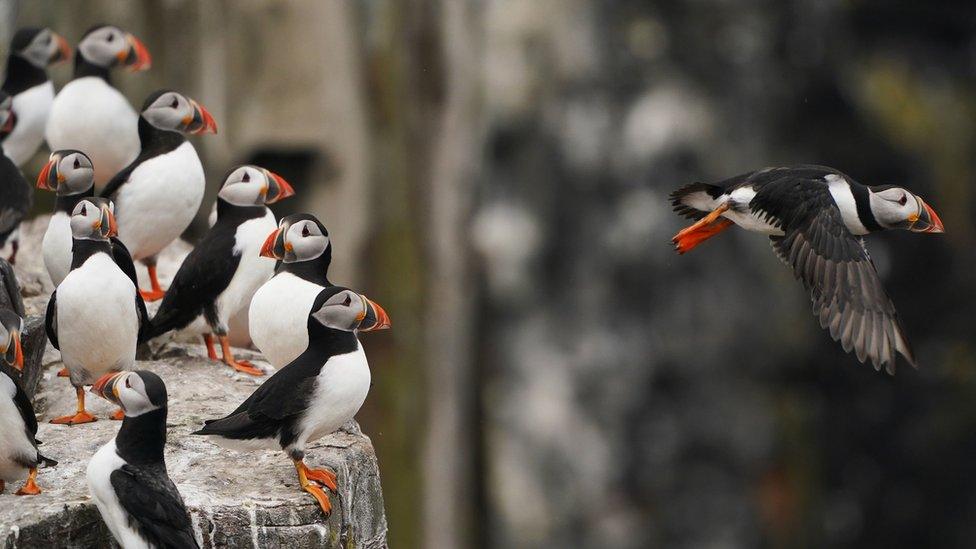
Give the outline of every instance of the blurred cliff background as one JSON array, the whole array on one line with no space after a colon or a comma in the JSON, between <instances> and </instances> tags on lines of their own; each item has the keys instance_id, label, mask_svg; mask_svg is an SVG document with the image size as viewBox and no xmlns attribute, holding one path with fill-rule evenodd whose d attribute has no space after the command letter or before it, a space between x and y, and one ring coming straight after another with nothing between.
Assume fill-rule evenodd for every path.
<instances>
[{"instance_id":1,"label":"blurred cliff background","mask_svg":"<svg viewBox=\"0 0 976 549\"><path fill-rule=\"evenodd\" d=\"M255 162L283 174L299 193L276 212L312 211L329 227L334 245L333 281L364 291L391 312L394 330L366 338L375 384L360 421L378 449L393 547L581 548L704 547L963 547L976 540L976 370L973 191L976 150L976 9L972 2L888 2L877 0L704 1L462 0L272 0L6 1L0 4L4 45L18 25L48 25L75 43L93 23L112 22L141 37L154 57L147 74L118 74L114 80L136 106L156 87L178 88L205 105L220 123L217 137L194 140L205 161L212 201L221 175L232 163ZM666 194L686 181L719 179L767 165L830 164L866 184L901 184L919 193L938 211L948 229L943 238L903 233L872 236L868 245L914 343L921 367L889 377L858 363L819 329L802 289L760 236L731 231L682 258L672 253L668 238L685 223L670 211ZM70 77L69 66L51 70L59 85ZM188 239L203 230L208 201ZM44 152L26 174L35 178Z\"/></svg>"}]
</instances>

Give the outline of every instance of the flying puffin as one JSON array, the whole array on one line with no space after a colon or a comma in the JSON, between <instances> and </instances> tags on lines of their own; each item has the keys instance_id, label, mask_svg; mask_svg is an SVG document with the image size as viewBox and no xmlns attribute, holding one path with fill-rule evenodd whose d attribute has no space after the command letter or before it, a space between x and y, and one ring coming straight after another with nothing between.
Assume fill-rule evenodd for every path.
<instances>
[{"instance_id":1,"label":"flying puffin","mask_svg":"<svg viewBox=\"0 0 976 549\"><path fill-rule=\"evenodd\" d=\"M332 285L327 277L332 255L331 244L328 231L315 216L308 214L294 214L282 218L277 229L268 236L261 251L262 256L280 261L276 274L259 288L252 298L249 310L249 330L252 341L275 368L279 368L297 358L308 346L308 334L305 327L312 305L322 289Z\"/></svg>"},{"instance_id":2,"label":"flying puffin","mask_svg":"<svg viewBox=\"0 0 976 549\"><path fill-rule=\"evenodd\" d=\"M69 218L76 205L81 201L93 196L94 169L90 158L79 150L61 150L51 153L48 163L42 168L36 183L37 188L56 192L57 196L53 213L42 241L42 250L45 266L55 287L65 278L70 270L72 254L72 233Z\"/></svg>"},{"instance_id":3,"label":"flying puffin","mask_svg":"<svg viewBox=\"0 0 976 549\"><path fill-rule=\"evenodd\" d=\"M76 414L55 419L50 423L71 425L96 421L95 417L85 410L84 386L105 373L124 369L134 363L137 340L148 324L148 317L143 300L136 289L135 272L130 259L124 268L125 258L114 248L110 239L117 230L110 200L102 198L85 198L74 207L70 220L73 242L71 270L51 296L47 309L46 326L48 337L54 347L61 351L62 360L68 370L71 383L76 389L78 406ZM112 419L123 419L119 410Z\"/></svg>"},{"instance_id":4,"label":"flying puffin","mask_svg":"<svg viewBox=\"0 0 976 549\"><path fill-rule=\"evenodd\" d=\"M244 450L281 448L293 461L302 489L313 495L326 515L331 512L331 504L322 486L336 492L336 474L324 469L311 469L304 462L306 444L333 432L355 416L365 399L370 386L371 377L366 357L356 333L390 328L390 319L381 307L364 296L343 287L331 286L321 291L315 300L306 324L309 344L302 354L277 372L265 382L233 412L224 418L205 422L205 426L193 434L213 436L214 442L228 448Z\"/></svg>"},{"instance_id":5,"label":"flying puffin","mask_svg":"<svg viewBox=\"0 0 976 549\"><path fill-rule=\"evenodd\" d=\"M66 60L71 57L71 48L64 38L47 28L32 28L20 28L13 36L8 57L5 78L0 90L12 97L14 110L17 114L18 120L11 134L3 140L3 152L19 167L34 155L44 139L44 132L55 94L54 86L48 77L46 69L49 65Z\"/></svg>"},{"instance_id":6,"label":"flying puffin","mask_svg":"<svg viewBox=\"0 0 976 549\"><path fill-rule=\"evenodd\" d=\"M158 90L147 97L138 120L139 154L128 166L113 177L101 192L101 196L109 197L116 203L118 211L119 237L135 258L147 265L152 290L142 292L146 301L154 301L162 298L165 293L159 283L156 272L156 255L176 238L189 226L199 209L205 190L205 178L202 166L195 149L183 134L217 133L216 123L208 111L196 102L174 91Z\"/></svg>"},{"instance_id":7,"label":"flying puffin","mask_svg":"<svg viewBox=\"0 0 976 549\"><path fill-rule=\"evenodd\" d=\"M0 493L4 492L5 484L26 479L25 485L17 491L16 495L36 495L42 493L36 482L38 465L55 466L57 462L41 455L37 447L40 442L35 439L38 426L34 410L30 400L20 384L18 372L23 369L23 355L20 337L23 327L22 319L12 310L0 308Z\"/></svg>"},{"instance_id":8,"label":"flying puffin","mask_svg":"<svg viewBox=\"0 0 976 549\"><path fill-rule=\"evenodd\" d=\"M108 180L132 161L139 154L139 138L137 128L137 115L125 97L110 83L110 68L124 66L135 72L150 68L151 60L148 50L135 36L111 25L93 27L86 33L77 47L73 80L66 84L54 98L45 133L50 150L72 149L85 150L96 168L95 177L96 191L100 190Z\"/></svg>"},{"instance_id":9,"label":"flying puffin","mask_svg":"<svg viewBox=\"0 0 976 549\"><path fill-rule=\"evenodd\" d=\"M0 251L4 252L11 264L15 262L19 244L19 226L21 222L31 208L33 194L30 184L13 161L5 155L0 155ZM0 141L4 141L9 136L16 126L17 118L12 106L13 102L12 98L0 90Z\"/></svg>"},{"instance_id":10,"label":"flying puffin","mask_svg":"<svg viewBox=\"0 0 976 549\"><path fill-rule=\"evenodd\" d=\"M778 256L788 265L810 294L814 311L824 329L849 353L853 349L860 363L870 360L877 370L884 366L889 373L894 373L897 352L915 367L916 361L894 306L887 294L862 239L863 235L887 229L903 229L923 233L943 233L944 227L936 212L918 196L898 186L864 186L836 169L822 166L803 166L766 168L727 179L714 184L694 183L674 191L671 196L675 212L697 221L673 237L677 252L683 254L734 224L747 230L768 235Z\"/></svg>"},{"instance_id":11,"label":"flying puffin","mask_svg":"<svg viewBox=\"0 0 976 549\"><path fill-rule=\"evenodd\" d=\"M158 375L148 371L123 371L106 374L96 381L90 391L122 408L125 417L117 435L94 454L87 467L87 480L91 496L115 539L123 548L198 548L191 520L179 491L168 475L165 461L164 448L166 442L168 399L166 387Z\"/></svg>"},{"instance_id":12,"label":"flying puffin","mask_svg":"<svg viewBox=\"0 0 976 549\"><path fill-rule=\"evenodd\" d=\"M216 223L183 261L152 322L152 327L147 333L147 340L173 330L189 327L191 331L203 334L210 358L217 360L212 335L217 335L221 345L223 362L239 371L254 375L264 374L248 362L234 360L227 335L228 320L236 313L248 307L252 297L259 287L273 276L275 261L259 254L269 232L276 228L275 217L267 205L293 195L293 188L280 176L262 168L245 164L231 171L218 194L218 217Z\"/></svg>"}]
</instances>

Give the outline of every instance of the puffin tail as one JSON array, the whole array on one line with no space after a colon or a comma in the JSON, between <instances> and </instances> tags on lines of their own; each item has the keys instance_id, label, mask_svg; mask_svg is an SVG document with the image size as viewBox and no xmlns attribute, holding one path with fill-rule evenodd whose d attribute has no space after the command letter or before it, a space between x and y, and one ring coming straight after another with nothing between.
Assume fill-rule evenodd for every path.
<instances>
[{"instance_id":1,"label":"puffin tail","mask_svg":"<svg viewBox=\"0 0 976 549\"><path fill-rule=\"evenodd\" d=\"M54 460L44 456L38 452L37 456L38 464L44 467L54 467L58 465L58 462Z\"/></svg>"},{"instance_id":2,"label":"puffin tail","mask_svg":"<svg viewBox=\"0 0 976 549\"><path fill-rule=\"evenodd\" d=\"M721 205L718 199L725 193L722 186L697 182L684 186L672 192L669 197L674 211L684 217L697 221Z\"/></svg>"}]
</instances>

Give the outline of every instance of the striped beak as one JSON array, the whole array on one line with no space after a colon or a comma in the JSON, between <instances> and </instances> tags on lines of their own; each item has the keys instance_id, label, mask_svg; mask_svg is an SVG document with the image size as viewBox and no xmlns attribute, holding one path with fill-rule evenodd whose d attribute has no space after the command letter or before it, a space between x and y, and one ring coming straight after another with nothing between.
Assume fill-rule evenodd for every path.
<instances>
[{"instance_id":1,"label":"striped beak","mask_svg":"<svg viewBox=\"0 0 976 549\"><path fill-rule=\"evenodd\" d=\"M921 197L915 196L920 206L919 213L909 218L909 230L913 232L938 234L945 232L943 223L937 214Z\"/></svg>"},{"instance_id":2,"label":"striped beak","mask_svg":"<svg viewBox=\"0 0 976 549\"><path fill-rule=\"evenodd\" d=\"M295 191L287 181L279 175L267 170L263 170L268 180L268 186L264 189L265 201L266 204L271 204L294 195Z\"/></svg>"},{"instance_id":3,"label":"striped beak","mask_svg":"<svg viewBox=\"0 0 976 549\"><path fill-rule=\"evenodd\" d=\"M103 204L101 207L101 217L93 225L93 229L100 231L101 235L106 238L114 237L118 235L116 220L108 204Z\"/></svg>"},{"instance_id":4,"label":"striped beak","mask_svg":"<svg viewBox=\"0 0 976 549\"><path fill-rule=\"evenodd\" d=\"M53 153L48 161L42 169L37 178L36 185L38 189L56 192L59 184L64 181L64 177L59 173L58 166L61 160L60 155Z\"/></svg>"},{"instance_id":5,"label":"striped beak","mask_svg":"<svg viewBox=\"0 0 976 549\"><path fill-rule=\"evenodd\" d=\"M358 331L363 332L382 330L391 328L391 321L389 316L381 306L364 296L361 296L366 305L364 314L357 329Z\"/></svg>"},{"instance_id":6,"label":"striped beak","mask_svg":"<svg viewBox=\"0 0 976 549\"><path fill-rule=\"evenodd\" d=\"M121 403L119 394L119 390L117 386L118 382L131 372L123 371L106 374L97 380L91 387L90 392L124 409Z\"/></svg>"},{"instance_id":7,"label":"striped beak","mask_svg":"<svg viewBox=\"0 0 976 549\"><path fill-rule=\"evenodd\" d=\"M284 233L282 229L277 229L268 235L261 249L260 256L278 260L284 259L284 251L285 253L283 238Z\"/></svg>"},{"instance_id":8,"label":"striped beak","mask_svg":"<svg viewBox=\"0 0 976 549\"><path fill-rule=\"evenodd\" d=\"M208 110L191 98L190 102L193 109L193 115L186 117L183 121L185 132L193 134L217 134L217 125L213 117Z\"/></svg>"},{"instance_id":9,"label":"striped beak","mask_svg":"<svg viewBox=\"0 0 976 549\"><path fill-rule=\"evenodd\" d=\"M134 35L127 33L126 38L129 47L118 54L117 58L119 62L134 72L146 70L151 67L151 57L149 52L145 45L137 38Z\"/></svg>"},{"instance_id":10,"label":"striped beak","mask_svg":"<svg viewBox=\"0 0 976 549\"><path fill-rule=\"evenodd\" d=\"M10 337L6 351L4 354L4 360L18 370L22 372L24 365L24 360L20 335L19 331L13 330L10 333Z\"/></svg>"},{"instance_id":11,"label":"striped beak","mask_svg":"<svg viewBox=\"0 0 976 549\"><path fill-rule=\"evenodd\" d=\"M52 36L57 46L55 50L52 54L48 64L53 64L70 59L72 54L72 48L65 38L58 34L51 32Z\"/></svg>"}]
</instances>

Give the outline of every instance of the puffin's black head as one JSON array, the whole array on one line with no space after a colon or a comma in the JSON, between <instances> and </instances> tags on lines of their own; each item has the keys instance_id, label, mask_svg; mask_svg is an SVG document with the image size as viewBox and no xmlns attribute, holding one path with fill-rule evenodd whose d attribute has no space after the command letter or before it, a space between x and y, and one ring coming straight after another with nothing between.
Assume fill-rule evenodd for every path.
<instances>
[{"instance_id":1,"label":"puffin's black head","mask_svg":"<svg viewBox=\"0 0 976 549\"><path fill-rule=\"evenodd\" d=\"M13 367L19 370L23 370L23 355L20 338L23 328L23 323L21 318L13 311L4 309L0 311L0 359L5 364Z\"/></svg>"},{"instance_id":2,"label":"puffin's black head","mask_svg":"<svg viewBox=\"0 0 976 549\"><path fill-rule=\"evenodd\" d=\"M47 28L26 27L18 30L11 41L11 53L26 60L36 67L43 69L52 64L69 59L72 51L67 41L60 35Z\"/></svg>"},{"instance_id":3,"label":"puffin's black head","mask_svg":"<svg viewBox=\"0 0 976 549\"><path fill-rule=\"evenodd\" d=\"M149 371L120 371L104 375L93 384L91 392L121 407L127 417L136 417L151 411L167 407L168 398L166 386L159 376Z\"/></svg>"},{"instance_id":4,"label":"puffin's black head","mask_svg":"<svg viewBox=\"0 0 976 549\"><path fill-rule=\"evenodd\" d=\"M84 240L99 240L106 241L117 234L117 228L114 213L114 203L107 198L95 197L89 197L80 201L75 207L71 214L70 223L73 238Z\"/></svg>"},{"instance_id":5,"label":"puffin's black head","mask_svg":"<svg viewBox=\"0 0 976 549\"><path fill-rule=\"evenodd\" d=\"M91 190L94 183L93 165L89 157L81 151L70 149L65 149L51 153L49 160L39 174L37 181L37 188L50 191L56 191L59 196L71 196L83 194Z\"/></svg>"},{"instance_id":6,"label":"puffin's black head","mask_svg":"<svg viewBox=\"0 0 976 549\"><path fill-rule=\"evenodd\" d=\"M227 176L219 192L218 197L235 206L264 206L294 195L294 190L282 177L266 169L251 165L244 165L233 169Z\"/></svg>"},{"instance_id":7,"label":"puffin's black head","mask_svg":"<svg viewBox=\"0 0 976 549\"><path fill-rule=\"evenodd\" d=\"M16 125L17 117L12 104L13 98L5 92L0 91L0 139L4 138L10 134Z\"/></svg>"},{"instance_id":8,"label":"puffin's black head","mask_svg":"<svg viewBox=\"0 0 976 549\"><path fill-rule=\"evenodd\" d=\"M944 233L944 227L938 215L922 198L900 187L892 186L875 186L869 187L869 201L871 213L879 225L887 229L906 229L914 232L929 233Z\"/></svg>"},{"instance_id":9,"label":"puffin's black head","mask_svg":"<svg viewBox=\"0 0 976 549\"><path fill-rule=\"evenodd\" d=\"M326 265L331 262L331 243L327 229L314 215L303 213L283 217L279 222L279 227L268 236L262 248L260 255L290 263L310 261L325 255Z\"/></svg>"},{"instance_id":10,"label":"puffin's black head","mask_svg":"<svg viewBox=\"0 0 976 549\"><path fill-rule=\"evenodd\" d=\"M101 25L92 28L87 32L79 43L77 48L79 56L91 64L105 68L111 68L117 66L124 66L133 71L147 70L151 65L151 57L145 45L134 36L113 25Z\"/></svg>"},{"instance_id":11,"label":"puffin's black head","mask_svg":"<svg viewBox=\"0 0 976 549\"><path fill-rule=\"evenodd\" d=\"M312 306L309 318L310 334L314 325L320 325L330 329L351 332L364 332L387 329L391 327L391 321L384 309L364 296L346 288L337 286L332 286L321 291Z\"/></svg>"},{"instance_id":12,"label":"puffin's black head","mask_svg":"<svg viewBox=\"0 0 976 549\"><path fill-rule=\"evenodd\" d=\"M205 108L195 101L176 91L163 89L154 92L148 96L142 107L141 116L152 125L163 130L192 134L217 133L217 126L215 120Z\"/></svg>"}]
</instances>

